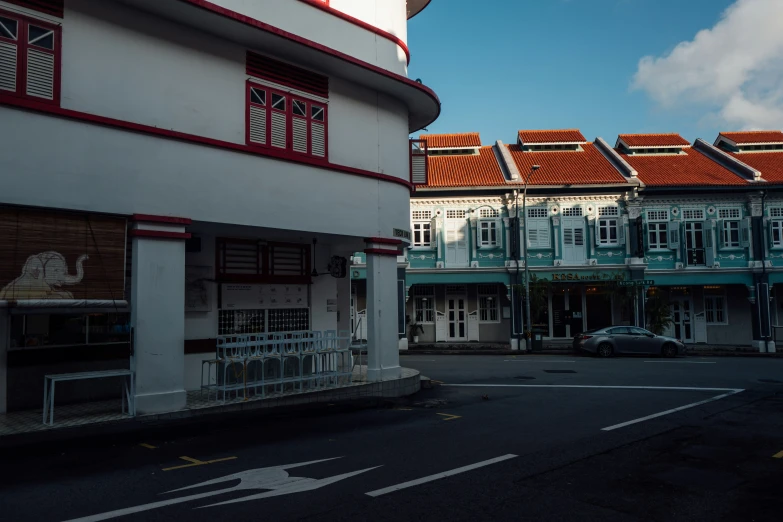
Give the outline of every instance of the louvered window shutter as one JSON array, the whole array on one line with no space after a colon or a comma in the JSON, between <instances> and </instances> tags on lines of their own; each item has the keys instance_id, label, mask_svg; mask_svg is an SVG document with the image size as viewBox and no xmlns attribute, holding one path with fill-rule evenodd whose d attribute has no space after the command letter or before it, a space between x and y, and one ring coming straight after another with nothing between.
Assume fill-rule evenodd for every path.
<instances>
[{"instance_id":1,"label":"louvered window shutter","mask_svg":"<svg viewBox=\"0 0 783 522\"><path fill-rule=\"evenodd\" d=\"M307 106L306 102L294 99L292 102L292 148L294 152L306 154L308 151L308 133Z\"/></svg>"},{"instance_id":2,"label":"louvered window shutter","mask_svg":"<svg viewBox=\"0 0 783 522\"><path fill-rule=\"evenodd\" d=\"M426 140L410 140L410 170L411 182L415 185L426 185L428 182L428 171L427 158L428 152Z\"/></svg>"},{"instance_id":3,"label":"louvered window shutter","mask_svg":"<svg viewBox=\"0 0 783 522\"><path fill-rule=\"evenodd\" d=\"M626 241L625 226L624 219L617 219L615 221L617 229L617 241L619 245L625 245Z\"/></svg>"},{"instance_id":4,"label":"louvered window shutter","mask_svg":"<svg viewBox=\"0 0 783 522\"><path fill-rule=\"evenodd\" d=\"M8 17L0 16L0 91L17 92L17 80L18 76L17 71L19 59L18 54L19 50L18 40L21 23L17 20Z\"/></svg>"},{"instance_id":5,"label":"louvered window shutter","mask_svg":"<svg viewBox=\"0 0 783 522\"><path fill-rule=\"evenodd\" d=\"M675 222L667 223L668 227L669 239L669 248L675 250L680 247L680 232L679 223Z\"/></svg>"},{"instance_id":6,"label":"louvered window shutter","mask_svg":"<svg viewBox=\"0 0 783 522\"><path fill-rule=\"evenodd\" d=\"M311 120L310 124L311 148L311 155L319 157L326 157L326 127L325 123L326 119L326 112L325 108L317 105L311 105Z\"/></svg>"},{"instance_id":7,"label":"louvered window shutter","mask_svg":"<svg viewBox=\"0 0 783 522\"><path fill-rule=\"evenodd\" d=\"M55 63L55 54L56 36L53 30L29 24L27 34L28 43L26 77L27 77L26 94L30 96L54 101Z\"/></svg>"},{"instance_id":8,"label":"louvered window shutter","mask_svg":"<svg viewBox=\"0 0 783 522\"><path fill-rule=\"evenodd\" d=\"M284 95L273 93L271 95L271 144L273 147L285 149L287 145L287 99Z\"/></svg>"},{"instance_id":9,"label":"louvered window shutter","mask_svg":"<svg viewBox=\"0 0 783 522\"><path fill-rule=\"evenodd\" d=\"M744 248L748 248L750 245L750 235L751 217L744 217L741 223L741 246Z\"/></svg>"},{"instance_id":10,"label":"louvered window shutter","mask_svg":"<svg viewBox=\"0 0 783 522\"><path fill-rule=\"evenodd\" d=\"M254 144L263 145L267 145L267 106L267 92L263 89L255 87L250 87L249 123L249 141Z\"/></svg>"}]
</instances>

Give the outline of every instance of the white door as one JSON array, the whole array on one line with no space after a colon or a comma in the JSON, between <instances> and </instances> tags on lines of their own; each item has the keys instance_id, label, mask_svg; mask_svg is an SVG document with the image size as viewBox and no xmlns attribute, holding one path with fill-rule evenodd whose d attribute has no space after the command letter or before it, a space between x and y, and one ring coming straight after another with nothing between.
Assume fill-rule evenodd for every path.
<instances>
[{"instance_id":1,"label":"white door","mask_svg":"<svg viewBox=\"0 0 783 522\"><path fill-rule=\"evenodd\" d=\"M447 341L467 341L467 334L466 299L465 295L447 295L446 298L448 326Z\"/></svg>"},{"instance_id":2,"label":"white door","mask_svg":"<svg viewBox=\"0 0 783 522\"><path fill-rule=\"evenodd\" d=\"M583 264L586 260L585 237L585 221L581 216L576 218L562 218L563 252L563 262L566 264Z\"/></svg>"},{"instance_id":3,"label":"white door","mask_svg":"<svg viewBox=\"0 0 783 522\"><path fill-rule=\"evenodd\" d=\"M446 265L451 267L468 266L469 257L468 256L468 234L467 230L468 224L467 219L463 218L445 220Z\"/></svg>"},{"instance_id":4,"label":"white door","mask_svg":"<svg viewBox=\"0 0 783 522\"><path fill-rule=\"evenodd\" d=\"M691 301L689 297L673 297L670 303L672 322L673 337L681 340L686 343L694 343L693 332L693 318Z\"/></svg>"}]
</instances>

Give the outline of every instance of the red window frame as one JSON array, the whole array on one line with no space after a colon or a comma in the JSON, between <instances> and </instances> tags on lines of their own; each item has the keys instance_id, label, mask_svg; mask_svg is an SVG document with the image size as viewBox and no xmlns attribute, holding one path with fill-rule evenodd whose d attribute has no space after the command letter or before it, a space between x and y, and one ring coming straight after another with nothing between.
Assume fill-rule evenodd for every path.
<instances>
[{"instance_id":1,"label":"red window frame","mask_svg":"<svg viewBox=\"0 0 783 522\"><path fill-rule=\"evenodd\" d=\"M0 16L17 21L17 41L0 35L0 41L15 44L17 52L16 77L16 92L0 90L0 98L6 97L21 98L39 103L56 105L60 105L61 77L62 33L60 26L31 17L0 9ZM52 79L52 100L27 94L27 76L28 52L30 48L43 53L52 55L54 59L53 79ZM48 49L28 43L29 27L31 25L53 32L53 49Z\"/></svg>"},{"instance_id":2,"label":"red window frame","mask_svg":"<svg viewBox=\"0 0 783 522\"><path fill-rule=\"evenodd\" d=\"M248 80L246 91L246 143L249 147L268 149L279 151L292 158L303 157L328 162L328 104L299 95L286 92ZM252 89L265 92L266 104L263 108L266 110L266 124L265 143L259 143L251 140L251 107L262 107L261 105L252 100ZM284 148L272 145L272 117L274 113L285 114L285 138L286 142ZM306 127L306 151L294 151L294 119L304 120ZM323 125L324 155L313 154L313 125ZM279 111L272 108L272 95L278 95L284 97L286 101L285 111ZM294 102L303 103L306 111L304 116L294 114ZM318 120L313 119L313 106L323 110L323 120Z\"/></svg>"}]
</instances>

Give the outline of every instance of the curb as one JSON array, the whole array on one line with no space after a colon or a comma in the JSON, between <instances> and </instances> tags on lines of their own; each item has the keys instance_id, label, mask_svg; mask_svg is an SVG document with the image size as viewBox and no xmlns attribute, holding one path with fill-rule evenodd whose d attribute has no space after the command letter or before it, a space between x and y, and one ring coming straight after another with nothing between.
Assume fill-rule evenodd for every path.
<instances>
[{"instance_id":1,"label":"curb","mask_svg":"<svg viewBox=\"0 0 783 522\"><path fill-rule=\"evenodd\" d=\"M588 357L589 355L571 351L545 350L533 352L529 352L506 350L415 350L401 351L399 355L408 355L412 356L423 355L506 355L526 356L549 355L560 355L573 357L575 356ZM690 351L685 355L688 357L730 357L783 358L783 352L768 353L746 352L710 351Z\"/></svg>"}]
</instances>

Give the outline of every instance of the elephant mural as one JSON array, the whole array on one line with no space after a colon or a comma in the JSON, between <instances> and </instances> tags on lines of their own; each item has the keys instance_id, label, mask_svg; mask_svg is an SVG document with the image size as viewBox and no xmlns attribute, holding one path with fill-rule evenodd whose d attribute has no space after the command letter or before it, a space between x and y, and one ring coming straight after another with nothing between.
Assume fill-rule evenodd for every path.
<instances>
[{"instance_id":1,"label":"elephant mural","mask_svg":"<svg viewBox=\"0 0 783 522\"><path fill-rule=\"evenodd\" d=\"M81 255L76 261L76 275L69 275L65 257L56 251L47 251L29 257L24 264L21 275L0 290L0 300L41 299L73 299L72 293L60 288L64 285L74 285L80 283L83 278L83 262L90 258L87 254Z\"/></svg>"}]
</instances>

